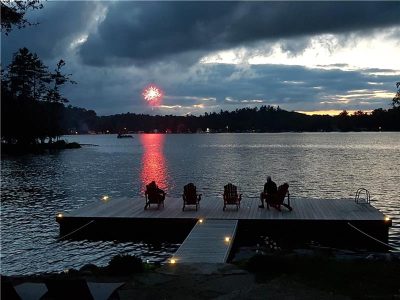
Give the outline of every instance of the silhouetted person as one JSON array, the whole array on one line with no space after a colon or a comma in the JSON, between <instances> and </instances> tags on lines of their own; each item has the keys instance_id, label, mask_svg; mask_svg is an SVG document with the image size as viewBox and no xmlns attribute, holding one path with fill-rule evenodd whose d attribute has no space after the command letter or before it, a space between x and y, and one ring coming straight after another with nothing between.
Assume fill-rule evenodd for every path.
<instances>
[{"instance_id":1,"label":"silhouetted person","mask_svg":"<svg viewBox=\"0 0 400 300\"><path fill-rule=\"evenodd\" d=\"M260 195L261 206L260 204L259 207L260 208L264 208L264 200L266 199L267 195L271 195L277 192L277 186L275 182L273 181L272 180L270 176L268 176L267 179L267 181L264 186L264 190Z\"/></svg>"},{"instance_id":2,"label":"silhouetted person","mask_svg":"<svg viewBox=\"0 0 400 300\"><path fill-rule=\"evenodd\" d=\"M155 197L162 199L160 200L164 200L165 196L165 192L156 185L155 181L152 181L147 187L147 191L148 193L152 193L152 194L157 196Z\"/></svg>"}]
</instances>

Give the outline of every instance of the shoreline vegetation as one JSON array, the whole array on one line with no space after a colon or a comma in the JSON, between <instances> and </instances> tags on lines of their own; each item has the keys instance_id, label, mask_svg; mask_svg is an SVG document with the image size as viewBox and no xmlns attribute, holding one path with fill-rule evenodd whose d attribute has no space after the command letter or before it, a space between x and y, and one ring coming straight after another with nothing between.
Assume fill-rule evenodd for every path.
<instances>
[{"instance_id":1,"label":"shoreline vegetation","mask_svg":"<svg viewBox=\"0 0 400 300\"><path fill-rule=\"evenodd\" d=\"M57 274L45 274L26 276L3 276L2 280L10 280L14 285L27 282L43 283L49 279L61 280L70 279L83 279L94 282L125 282L117 292L120 299L209 299L213 298L224 299L263 299L267 298L278 299L398 299L400 295L400 256L396 254L383 253L345 254L336 257L326 252L298 252L259 254L235 261L231 264L159 264L145 263L135 256L121 255L114 257L106 267L98 267L92 264L86 265L79 270L70 269Z\"/></svg>"},{"instance_id":2,"label":"shoreline vegetation","mask_svg":"<svg viewBox=\"0 0 400 300\"><path fill-rule=\"evenodd\" d=\"M60 140L50 143L43 143L23 145L24 144L1 143L1 155L13 155L36 154L42 154L51 153L55 151L67 149L77 149L81 148L81 144L74 142L67 142L64 140Z\"/></svg>"}]
</instances>

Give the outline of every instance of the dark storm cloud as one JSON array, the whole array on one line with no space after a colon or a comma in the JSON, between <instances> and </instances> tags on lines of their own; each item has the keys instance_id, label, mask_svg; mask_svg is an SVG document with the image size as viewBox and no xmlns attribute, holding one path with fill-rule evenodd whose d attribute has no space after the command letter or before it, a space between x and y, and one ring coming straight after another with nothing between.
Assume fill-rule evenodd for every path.
<instances>
[{"instance_id":1,"label":"dark storm cloud","mask_svg":"<svg viewBox=\"0 0 400 300\"><path fill-rule=\"evenodd\" d=\"M87 41L81 47L80 54L84 62L91 65L130 64L143 64L164 59L173 55L191 53L185 58L189 61L197 59L205 51L224 49L261 40L300 37L321 33L339 33L380 28L400 23L399 19L400 3L392 2L281 2L122 2L116 2L109 5L105 20L99 27L97 33L90 35ZM288 50L295 51L297 47L304 48L307 42L299 40L298 44L287 45Z\"/></svg>"},{"instance_id":2,"label":"dark storm cloud","mask_svg":"<svg viewBox=\"0 0 400 300\"><path fill-rule=\"evenodd\" d=\"M217 99L217 104L224 109L232 109L246 105L256 106L263 105L280 105L283 109L294 110L315 110L338 109L369 109L379 107L387 107L391 99L374 98L367 95L349 99L349 103L337 103L338 95L348 95L351 91L364 90L372 94L374 89L367 83L376 81L377 77L368 74L369 70L361 71L344 71L337 69L332 70L312 69L294 66L262 65L252 66L253 77L249 80L238 77L233 80L226 79L232 77L231 75L238 71L237 67L226 65L215 65L209 80L186 88L200 94L207 94ZM395 76L386 76L379 78L383 83L375 88L378 90L392 90Z\"/></svg>"},{"instance_id":3,"label":"dark storm cloud","mask_svg":"<svg viewBox=\"0 0 400 300\"><path fill-rule=\"evenodd\" d=\"M2 52L1 57L3 63L8 63L11 59L13 53L17 52L19 48L28 47L30 51L38 54L43 60L60 59L67 51L72 41L77 38L86 31L91 19L96 11L97 3L85 1L74 2L60 1L44 2L44 8L40 10L28 11L27 18L33 23L38 22L38 25L32 26L19 30L15 29L7 36L2 35L2 39L1 48Z\"/></svg>"},{"instance_id":4,"label":"dark storm cloud","mask_svg":"<svg viewBox=\"0 0 400 300\"><path fill-rule=\"evenodd\" d=\"M12 53L25 46L37 54L51 69L57 59L66 59L65 73L73 73L72 78L79 84L66 86L63 91L72 105L95 110L100 115L130 112L147 113L199 114L208 111L230 110L246 106L277 105L289 110L359 109L388 108L391 98L372 98L368 91L394 91L398 76L384 75L392 70L374 69L354 71L342 71L348 66L339 64L313 69L297 66L271 65L231 65L191 64L210 50L222 49L253 42L256 52L265 53L265 39L270 39L269 44L273 44L278 37L284 50L295 52L307 47L310 35L323 32L349 33L358 30L376 29L398 23L397 13L400 3L345 3L309 3L207 2L198 3L186 2L52 2L48 1L42 10L31 12L29 20L41 24L20 30L13 30L8 37L2 36L1 55L3 67L8 65ZM159 84L165 91L164 107L153 110L147 106L141 96L142 88L151 82ZM73 42L84 35L89 35L86 43L79 47L71 47ZM340 99L359 89L364 96ZM96 20L106 17L98 28ZM395 38L400 33L398 29L391 32ZM154 62L143 67L146 62ZM323 70L327 67L337 69Z\"/></svg>"}]
</instances>

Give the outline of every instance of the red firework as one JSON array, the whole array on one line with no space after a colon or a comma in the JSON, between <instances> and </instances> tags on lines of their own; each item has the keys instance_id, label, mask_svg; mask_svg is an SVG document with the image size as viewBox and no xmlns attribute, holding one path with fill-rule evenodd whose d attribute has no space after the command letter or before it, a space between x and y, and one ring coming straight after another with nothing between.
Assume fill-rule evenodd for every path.
<instances>
[{"instance_id":1,"label":"red firework","mask_svg":"<svg viewBox=\"0 0 400 300\"><path fill-rule=\"evenodd\" d=\"M152 106L157 106L161 104L162 99L163 95L163 91L158 87L154 84L150 84L145 88L144 89L142 93L143 96L145 101L146 101Z\"/></svg>"}]
</instances>

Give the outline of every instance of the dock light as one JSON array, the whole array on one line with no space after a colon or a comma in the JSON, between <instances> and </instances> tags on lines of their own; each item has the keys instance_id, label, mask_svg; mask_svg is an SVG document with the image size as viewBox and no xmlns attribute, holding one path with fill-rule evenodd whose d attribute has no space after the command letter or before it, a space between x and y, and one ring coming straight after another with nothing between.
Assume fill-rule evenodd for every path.
<instances>
[{"instance_id":1,"label":"dock light","mask_svg":"<svg viewBox=\"0 0 400 300\"><path fill-rule=\"evenodd\" d=\"M176 259L170 259L170 264L176 264L177 260L176 262Z\"/></svg>"},{"instance_id":2,"label":"dock light","mask_svg":"<svg viewBox=\"0 0 400 300\"><path fill-rule=\"evenodd\" d=\"M390 217L386 216L385 216L384 220L386 221L390 221Z\"/></svg>"},{"instance_id":3,"label":"dock light","mask_svg":"<svg viewBox=\"0 0 400 300\"><path fill-rule=\"evenodd\" d=\"M58 218L62 218L63 216L63 214L62 213L58 213L57 216Z\"/></svg>"},{"instance_id":4,"label":"dock light","mask_svg":"<svg viewBox=\"0 0 400 300\"><path fill-rule=\"evenodd\" d=\"M203 219L199 219L199 223L203 223L204 220Z\"/></svg>"},{"instance_id":5,"label":"dock light","mask_svg":"<svg viewBox=\"0 0 400 300\"><path fill-rule=\"evenodd\" d=\"M230 241L230 237L228 236L226 236L224 240L225 240L225 242L229 243Z\"/></svg>"},{"instance_id":6,"label":"dock light","mask_svg":"<svg viewBox=\"0 0 400 300\"><path fill-rule=\"evenodd\" d=\"M103 202L104 201L105 201L109 200L109 196L105 195L102 197Z\"/></svg>"}]
</instances>

